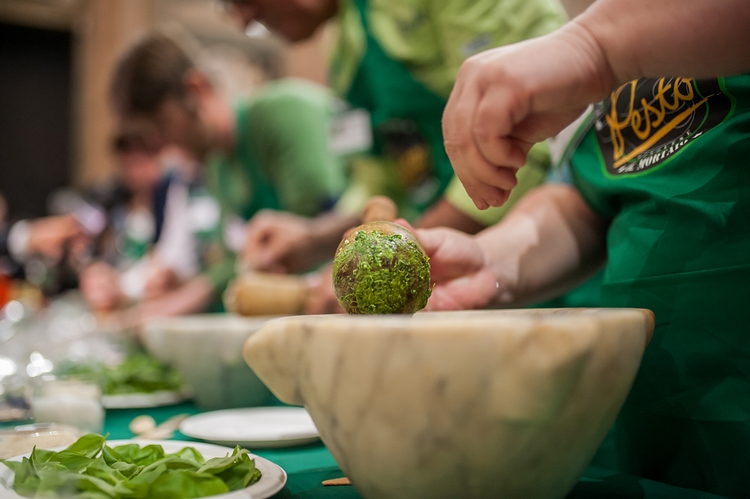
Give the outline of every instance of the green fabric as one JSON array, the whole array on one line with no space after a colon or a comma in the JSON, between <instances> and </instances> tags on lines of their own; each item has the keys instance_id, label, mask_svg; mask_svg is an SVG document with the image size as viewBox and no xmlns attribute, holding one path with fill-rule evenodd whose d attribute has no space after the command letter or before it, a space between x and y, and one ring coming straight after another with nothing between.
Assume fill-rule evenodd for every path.
<instances>
[{"instance_id":1,"label":"green fabric","mask_svg":"<svg viewBox=\"0 0 750 499\"><path fill-rule=\"evenodd\" d=\"M207 184L227 212L248 220L260 209L281 209L305 216L313 216L331 205L344 188L344 171L340 160L330 152L328 130L334 104L333 96L325 88L299 80L282 80L268 84L249 102L240 102L235 109L235 144L232 154L214 154L209 158L207 166Z\"/></svg>"},{"instance_id":2,"label":"green fabric","mask_svg":"<svg viewBox=\"0 0 750 499\"><path fill-rule=\"evenodd\" d=\"M341 160L331 153L329 146L328 126L334 104L334 96L321 86L299 80L281 80L267 84L250 102L240 102L235 108L235 144L232 154L214 154L207 160L206 181L209 190L219 202L222 210L222 227L226 224L228 216L235 215L246 221L263 209L285 210L302 216L314 216L331 207L344 188L345 176ZM224 247L221 253L208 268L206 273L219 297L235 273L236 255Z\"/></svg>"},{"instance_id":3,"label":"green fabric","mask_svg":"<svg viewBox=\"0 0 750 499\"><path fill-rule=\"evenodd\" d=\"M324 480L342 477L343 474L324 445L319 443L302 446L274 449L250 449L251 452L268 459L282 467L288 473L288 480L285 488L274 497L280 499L357 499L361 497L353 487L323 487L320 483ZM629 499L722 499L718 496L698 491L675 487L630 475L619 473L591 466L568 495L568 499L604 499L608 498ZM158 424L177 414L196 414L200 412L191 402L178 405L148 409L125 409L107 410L104 428L104 432L109 434L111 439L131 439L133 435L126 426L138 415L147 414L152 416ZM191 440L177 431L174 439L181 440Z\"/></svg>"},{"instance_id":4,"label":"green fabric","mask_svg":"<svg viewBox=\"0 0 750 499\"><path fill-rule=\"evenodd\" d=\"M314 216L330 206L344 189L345 179L342 162L329 148L329 134L335 99L330 91L317 85L299 80L282 80L266 85L254 99L247 113L249 144L257 156L259 164L275 189L281 209L306 216Z\"/></svg>"},{"instance_id":5,"label":"green fabric","mask_svg":"<svg viewBox=\"0 0 750 499\"><path fill-rule=\"evenodd\" d=\"M412 210L420 213L433 204L442 194L453 176L453 170L442 143L441 119L443 110L447 102L446 98L433 93L418 82L401 63L389 57L369 31L368 9L364 0L356 0L355 5L366 33L366 50L345 99L354 106L369 111L375 136L375 154L390 157L396 165L401 182L408 192L408 201L404 208L408 216Z\"/></svg>"},{"instance_id":6,"label":"green fabric","mask_svg":"<svg viewBox=\"0 0 750 499\"><path fill-rule=\"evenodd\" d=\"M564 14L557 0L508 0L501 2L486 0L467 2L463 0L347 0L341 2L339 10L339 32L331 67L331 84L351 105L370 111L375 141L374 154L391 160L386 168L393 169L404 190L395 196L404 217L413 218L431 206L445 191L453 177L453 169L443 145L441 120L444 108L461 64L469 56L482 50L553 31L564 22Z\"/></svg>"},{"instance_id":7,"label":"green fabric","mask_svg":"<svg viewBox=\"0 0 750 499\"><path fill-rule=\"evenodd\" d=\"M574 154L571 163L575 184L593 209L612 220L607 241L609 258L603 278L602 305L653 309L657 326L631 393L610 437L612 445L609 462L626 472L676 485L737 497L746 497L750 488L750 372L750 309L746 302L750 273L750 75L722 79L696 81L688 79L640 80L623 86L596 108L596 122Z\"/></svg>"},{"instance_id":8,"label":"green fabric","mask_svg":"<svg viewBox=\"0 0 750 499\"><path fill-rule=\"evenodd\" d=\"M390 58L399 62L422 84L438 95L446 98L451 91L461 65L466 58L482 51L550 33L561 26L567 18L558 0L368 0L367 6L370 23L369 31ZM332 82L334 88L343 95L350 87L367 48L366 35L353 0L340 0L339 31L333 59L334 67Z\"/></svg>"}]
</instances>

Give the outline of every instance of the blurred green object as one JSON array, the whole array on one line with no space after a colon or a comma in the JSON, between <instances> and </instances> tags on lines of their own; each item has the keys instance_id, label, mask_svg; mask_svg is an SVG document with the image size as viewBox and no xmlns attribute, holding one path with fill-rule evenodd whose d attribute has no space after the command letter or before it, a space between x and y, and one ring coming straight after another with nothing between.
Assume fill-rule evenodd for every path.
<instances>
[{"instance_id":1,"label":"blurred green object","mask_svg":"<svg viewBox=\"0 0 750 499\"><path fill-rule=\"evenodd\" d=\"M108 366L100 362L64 365L56 371L56 375L67 376L79 376L94 377L104 381L103 390L105 395L118 395L138 393L151 393L161 391L181 391L183 383L182 377L176 369L161 363L155 358L143 352L138 352L128 357L123 363L116 366Z\"/></svg>"}]
</instances>

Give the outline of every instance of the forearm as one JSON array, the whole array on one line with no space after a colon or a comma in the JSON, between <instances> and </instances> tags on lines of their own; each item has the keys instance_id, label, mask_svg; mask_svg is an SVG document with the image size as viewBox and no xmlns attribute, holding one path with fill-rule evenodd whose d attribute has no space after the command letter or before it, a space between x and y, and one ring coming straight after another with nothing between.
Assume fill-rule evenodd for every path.
<instances>
[{"instance_id":1,"label":"forearm","mask_svg":"<svg viewBox=\"0 0 750 499\"><path fill-rule=\"evenodd\" d=\"M163 316L175 316L201 312L210 304L214 294L214 287L210 279L203 275L199 275L178 288L158 298L144 302L139 307L139 313L141 321L150 317Z\"/></svg>"},{"instance_id":2,"label":"forearm","mask_svg":"<svg viewBox=\"0 0 750 499\"><path fill-rule=\"evenodd\" d=\"M317 217L311 221L311 232L312 240L310 249L316 254L316 262L320 262L327 258L332 258L345 232L353 227L361 224L361 220L358 217L342 214L335 211L331 211Z\"/></svg>"},{"instance_id":3,"label":"forearm","mask_svg":"<svg viewBox=\"0 0 750 499\"><path fill-rule=\"evenodd\" d=\"M442 198L417 220L415 224L415 228L423 228L446 227L452 228L468 234L476 234L487 227L475 220L453 205L446 198Z\"/></svg>"},{"instance_id":4,"label":"forearm","mask_svg":"<svg viewBox=\"0 0 750 499\"><path fill-rule=\"evenodd\" d=\"M750 70L750 60L745 56L750 42L750 3L745 0L631 0L599 0L564 28L591 37L602 52L609 66L605 71L611 72L615 86L640 77L681 76L703 78L731 75Z\"/></svg>"},{"instance_id":5,"label":"forearm","mask_svg":"<svg viewBox=\"0 0 750 499\"><path fill-rule=\"evenodd\" d=\"M501 223L478 234L476 238L484 254L486 264L497 280L497 292L493 305L500 307L518 306L539 301L556 296L573 287L595 272L603 263L606 257L605 238L608 223L589 209L576 190L570 186L545 185L529 193Z\"/></svg>"}]
</instances>

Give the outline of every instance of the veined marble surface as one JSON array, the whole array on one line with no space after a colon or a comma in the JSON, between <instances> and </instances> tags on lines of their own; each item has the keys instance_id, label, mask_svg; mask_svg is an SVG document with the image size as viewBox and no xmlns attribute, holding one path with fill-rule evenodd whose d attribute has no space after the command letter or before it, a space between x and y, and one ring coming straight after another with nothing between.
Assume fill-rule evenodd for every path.
<instances>
[{"instance_id":1,"label":"veined marble surface","mask_svg":"<svg viewBox=\"0 0 750 499\"><path fill-rule=\"evenodd\" d=\"M272 399L269 390L243 361L241 353L243 343L272 317L260 317L248 318L215 314L157 318L146 322L142 337L146 349L159 360L176 367L192 390L196 403L204 409L218 409L267 405Z\"/></svg>"},{"instance_id":2,"label":"veined marble surface","mask_svg":"<svg viewBox=\"0 0 750 499\"><path fill-rule=\"evenodd\" d=\"M626 309L559 309L428 313L405 316L303 316L270 321L244 344L245 359L266 385L284 402L305 405L338 464L365 498L562 498L572 488L613 422L629 390L655 322L651 311Z\"/></svg>"}]
</instances>

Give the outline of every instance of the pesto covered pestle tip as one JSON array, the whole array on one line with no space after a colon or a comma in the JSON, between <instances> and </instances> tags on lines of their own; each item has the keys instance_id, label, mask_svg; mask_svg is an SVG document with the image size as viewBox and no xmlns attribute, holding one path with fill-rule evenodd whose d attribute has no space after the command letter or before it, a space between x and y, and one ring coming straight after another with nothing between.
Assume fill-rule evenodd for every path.
<instances>
[{"instance_id":1,"label":"pesto covered pestle tip","mask_svg":"<svg viewBox=\"0 0 750 499\"><path fill-rule=\"evenodd\" d=\"M392 222L396 215L396 207L390 199L376 196L370 200L363 216L364 224L348 232L337 249L333 267L333 280L335 293L340 304L348 314L412 314L424 308L431 293L429 260L417 238L406 228Z\"/></svg>"}]
</instances>

